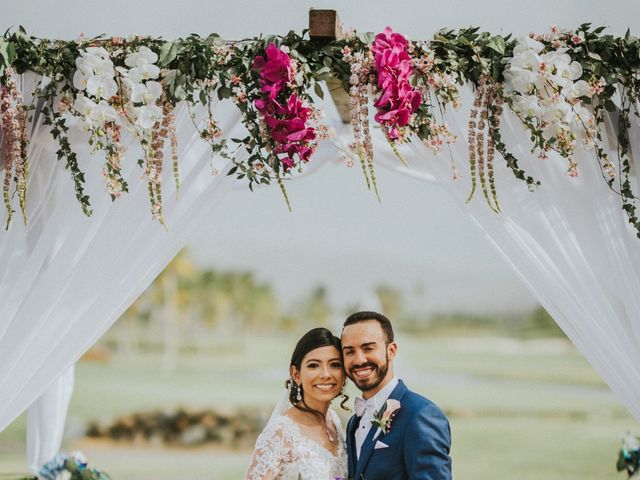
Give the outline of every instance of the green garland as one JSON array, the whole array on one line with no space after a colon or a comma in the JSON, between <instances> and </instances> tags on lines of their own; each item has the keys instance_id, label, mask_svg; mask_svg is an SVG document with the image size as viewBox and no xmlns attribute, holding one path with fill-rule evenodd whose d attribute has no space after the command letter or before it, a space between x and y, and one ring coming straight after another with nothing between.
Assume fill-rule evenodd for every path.
<instances>
[{"instance_id":1,"label":"green garland","mask_svg":"<svg viewBox=\"0 0 640 480\"><path fill-rule=\"evenodd\" d=\"M321 82L336 78L346 91L376 94L375 73L370 60L373 34L353 35L339 41L320 41L308 38L307 31L279 36L263 36L228 43L215 34L204 37L193 35L172 41L149 37L99 37L69 41L31 37L22 27L6 33L0 40L0 86L7 87L11 74L32 71L42 76L33 98L43 101L42 115L59 146L57 155L72 175L77 198L86 216L91 214L91 202L85 191L84 177L68 137L68 116L83 117L73 104L82 93L74 84L78 58L90 47L103 47L118 73L127 68L127 58L145 46L157 55L162 95L157 103L166 117L138 136L146 154L139 162L149 178L150 199L155 216L162 222L161 185L153 179L153 168L162 169L162 147L171 135L173 174L178 187L179 178L172 110L178 102L187 102L189 108L203 104L207 112L205 125L192 117L201 137L211 145L211 154L226 157L235 163L229 174L248 181L249 187L277 182L289 203L283 180L303 169L303 161L290 168L274 153L278 145L270 138L255 102L263 97L261 79L253 63L272 43L287 50L299 76L287 86L287 95L295 95L312 108L315 96L322 96ZM478 93L479 117L470 128L470 138L475 139L470 173L475 182L479 180L484 196L493 210L500 211L494 177L494 151L498 152L516 177L532 188L541 183L527 174L502 140L499 124L503 106L514 111L531 134L532 152L555 151L567 159L571 173L577 171L570 147L576 136L546 138L541 123L516 109L513 92L505 91L505 73L518 42L510 36L492 35L473 27L459 30L441 30L429 41L409 42L409 51L415 68L411 82L424 98L408 125L400 129L400 139L390 141L393 150L398 152L397 144L415 138L435 148L444 148L453 140L442 117L443 110L458 106L458 86L471 82ZM640 41L628 32L619 38L585 23L573 31L556 32L554 36L537 38L547 51L560 48L582 67L581 79L599 86L596 93L581 100L590 106L597 128L583 125L607 183L621 198L622 207L640 237L640 221L637 213L638 199L632 191L629 136L632 115L640 119L636 104L640 98ZM105 165L106 174L124 193L128 190L119 170L119 129L90 128L95 149L104 151L110 163ZM211 105L213 100L231 99L240 110L248 135L244 138L217 139L220 134ZM350 153L360 158L367 181L377 190L367 125ZM606 111L618 113L617 158L608 159L600 131ZM108 102L126 118L126 97L125 74L115 73L119 92ZM28 162L25 145L21 145L25 156L14 179L20 198L24 200ZM12 213L10 193L5 182L4 200L8 211ZM359 80L353 78L354 63L364 73ZM237 160L238 149L246 150L246 160ZM356 115L356 127L365 121L361 112ZM31 112L34 106L22 105L20 111ZM120 193L111 191L114 201Z\"/></svg>"}]
</instances>

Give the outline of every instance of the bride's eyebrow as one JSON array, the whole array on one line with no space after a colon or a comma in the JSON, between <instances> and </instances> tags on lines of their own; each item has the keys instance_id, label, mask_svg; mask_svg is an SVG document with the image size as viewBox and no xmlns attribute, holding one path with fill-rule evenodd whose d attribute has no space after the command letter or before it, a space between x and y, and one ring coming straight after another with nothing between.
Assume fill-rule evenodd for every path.
<instances>
[{"instance_id":1,"label":"bride's eyebrow","mask_svg":"<svg viewBox=\"0 0 640 480\"><path fill-rule=\"evenodd\" d=\"M309 359L305 361L305 364L312 362L322 363L322 361L317 359ZM336 361L340 361L341 363L342 359L340 357L336 357L328 360L330 362Z\"/></svg>"}]
</instances>

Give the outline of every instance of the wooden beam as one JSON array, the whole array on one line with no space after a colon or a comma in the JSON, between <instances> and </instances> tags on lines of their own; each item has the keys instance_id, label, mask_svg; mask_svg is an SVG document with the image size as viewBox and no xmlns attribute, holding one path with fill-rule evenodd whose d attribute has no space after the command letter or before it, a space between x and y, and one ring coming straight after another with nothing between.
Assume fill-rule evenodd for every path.
<instances>
[{"instance_id":1,"label":"wooden beam","mask_svg":"<svg viewBox=\"0 0 640 480\"><path fill-rule=\"evenodd\" d=\"M319 10L311 9L309 12L309 31L311 39L323 41L330 41L344 38L343 30L336 10ZM327 81L327 86L343 123L350 123L350 105L348 92L344 90L340 81L334 77L330 77Z\"/></svg>"},{"instance_id":2,"label":"wooden beam","mask_svg":"<svg viewBox=\"0 0 640 480\"><path fill-rule=\"evenodd\" d=\"M336 10L315 9L311 9L309 13L309 29L311 38L320 39L324 39L329 41L343 38L342 26L339 20Z\"/></svg>"}]
</instances>

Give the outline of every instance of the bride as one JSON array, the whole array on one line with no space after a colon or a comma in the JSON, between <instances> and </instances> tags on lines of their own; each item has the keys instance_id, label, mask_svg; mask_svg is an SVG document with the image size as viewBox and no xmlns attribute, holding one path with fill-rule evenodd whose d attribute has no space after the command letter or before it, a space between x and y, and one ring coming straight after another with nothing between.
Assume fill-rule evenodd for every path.
<instances>
[{"instance_id":1,"label":"bride","mask_svg":"<svg viewBox=\"0 0 640 480\"><path fill-rule=\"evenodd\" d=\"M345 382L345 376L339 339L326 328L315 328L304 335L297 343L290 362L290 379L286 381L287 391L257 440L251 463L244 480L328 480L347 476L347 454L340 421L336 413L329 408L331 401L342 393L344 398L342 406L347 398L342 392Z\"/></svg>"}]
</instances>

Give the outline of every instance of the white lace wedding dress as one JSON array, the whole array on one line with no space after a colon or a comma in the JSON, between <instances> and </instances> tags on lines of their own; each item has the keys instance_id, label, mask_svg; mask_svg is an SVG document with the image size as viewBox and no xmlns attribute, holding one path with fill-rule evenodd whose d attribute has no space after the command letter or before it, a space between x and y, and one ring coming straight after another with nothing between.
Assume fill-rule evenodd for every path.
<instances>
[{"instance_id":1,"label":"white lace wedding dress","mask_svg":"<svg viewBox=\"0 0 640 480\"><path fill-rule=\"evenodd\" d=\"M302 434L297 424L289 416L281 415L272 420L261 433L257 440L250 468L244 480L331 480L347 477L347 453L338 415L330 408L328 416L333 423L338 436L338 449L335 455L314 440Z\"/></svg>"}]
</instances>

